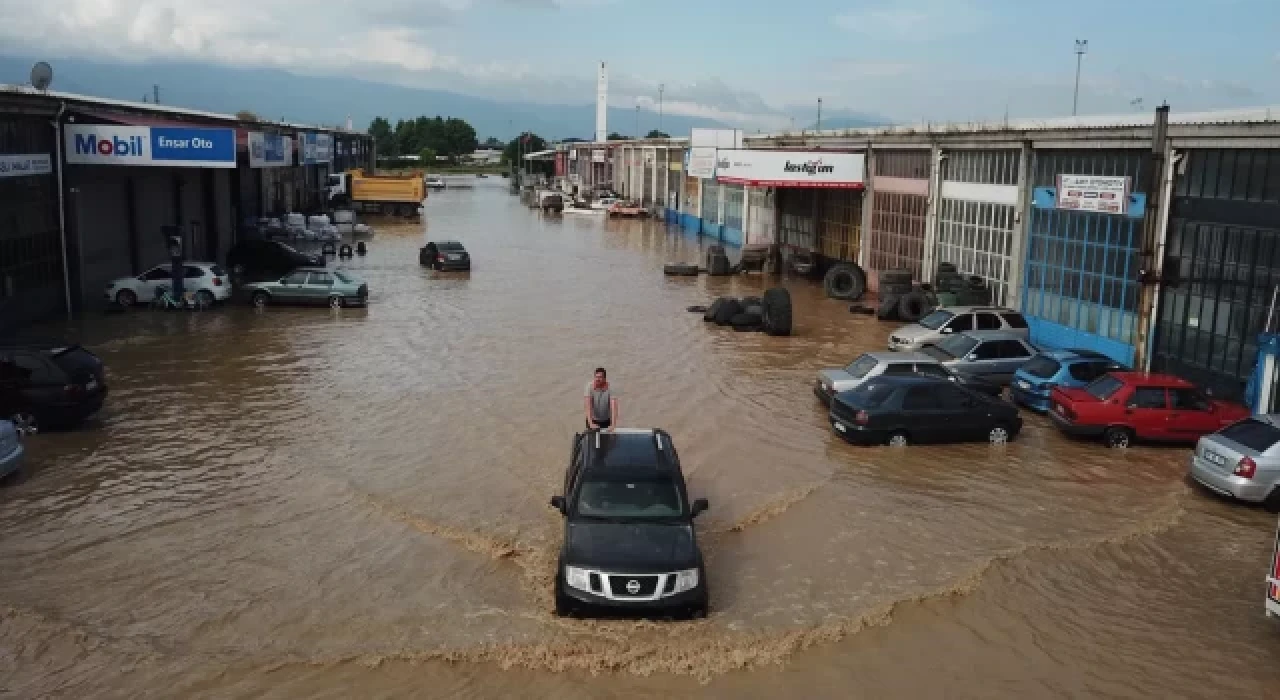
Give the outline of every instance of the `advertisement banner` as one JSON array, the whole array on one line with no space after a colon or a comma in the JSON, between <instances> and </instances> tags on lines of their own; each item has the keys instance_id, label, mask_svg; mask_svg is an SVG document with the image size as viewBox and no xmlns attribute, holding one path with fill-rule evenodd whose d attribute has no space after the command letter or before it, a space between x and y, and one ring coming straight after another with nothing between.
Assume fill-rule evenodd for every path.
<instances>
[{"instance_id":1,"label":"advertisement banner","mask_svg":"<svg viewBox=\"0 0 1280 700\"><path fill-rule=\"evenodd\" d=\"M308 165L330 163L332 159L332 135L307 131L302 137L303 142L302 149L302 163Z\"/></svg>"},{"instance_id":2,"label":"advertisement banner","mask_svg":"<svg viewBox=\"0 0 1280 700\"><path fill-rule=\"evenodd\" d=\"M75 164L106 165L233 168L236 164L235 131L231 129L185 127L143 127L91 124L72 124L65 127L66 162Z\"/></svg>"},{"instance_id":3,"label":"advertisement banner","mask_svg":"<svg viewBox=\"0 0 1280 700\"><path fill-rule=\"evenodd\" d=\"M52 158L49 154L0 154L0 178L7 177L45 175L53 173Z\"/></svg>"},{"instance_id":4,"label":"advertisement banner","mask_svg":"<svg viewBox=\"0 0 1280 700\"><path fill-rule=\"evenodd\" d=\"M606 163L606 151L602 149L596 149L592 151L592 162L599 163Z\"/></svg>"},{"instance_id":5,"label":"advertisement banner","mask_svg":"<svg viewBox=\"0 0 1280 700\"><path fill-rule=\"evenodd\" d=\"M713 147L694 147L689 150L687 173L690 178L710 179L715 177L717 149Z\"/></svg>"},{"instance_id":6,"label":"advertisement banner","mask_svg":"<svg viewBox=\"0 0 1280 700\"><path fill-rule=\"evenodd\" d=\"M715 164L715 178L720 182L753 186L797 188L834 188L857 189L864 187L865 158L863 154L798 151L751 150L719 150Z\"/></svg>"},{"instance_id":7,"label":"advertisement banner","mask_svg":"<svg viewBox=\"0 0 1280 700\"><path fill-rule=\"evenodd\" d=\"M1126 176L1095 176L1059 174L1057 178L1057 208L1081 211L1089 211L1113 214L1126 214L1130 189L1130 178Z\"/></svg>"},{"instance_id":8,"label":"advertisement banner","mask_svg":"<svg viewBox=\"0 0 1280 700\"><path fill-rule=\"evenodd\" d=\"M293 138L277 134L258 132L249 132L248 137L249 159L251 168L280 167L293 165Z\"/></svg>"}]
</instances>

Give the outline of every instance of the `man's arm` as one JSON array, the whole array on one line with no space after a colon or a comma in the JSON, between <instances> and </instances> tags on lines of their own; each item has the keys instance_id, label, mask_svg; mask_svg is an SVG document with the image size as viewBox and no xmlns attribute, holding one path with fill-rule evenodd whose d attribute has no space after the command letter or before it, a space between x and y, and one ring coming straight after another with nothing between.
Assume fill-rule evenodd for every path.
<instances>
[{"instance_id":1,"label":"man's arm","mask_svg":"<svg viewBox=\"0 0 1280 700\"><path fill-rule=\"evenodd\" d=\"M593 419L592 412L592 402L590 394L584 396L584 412L587 424L590 429L594 429L597 427Z\"/></svg>"},{"instance_id":2,"label":"man's arm","mask_svg":"<svg viewBox=\"0 0 1280 700\"><path fill-rule=\"evenodd\" d=\"M619 407L617 399L611 398L610 402L611 414L610 430L616 429L619 425Z\"/></svg>"}]
</instances>

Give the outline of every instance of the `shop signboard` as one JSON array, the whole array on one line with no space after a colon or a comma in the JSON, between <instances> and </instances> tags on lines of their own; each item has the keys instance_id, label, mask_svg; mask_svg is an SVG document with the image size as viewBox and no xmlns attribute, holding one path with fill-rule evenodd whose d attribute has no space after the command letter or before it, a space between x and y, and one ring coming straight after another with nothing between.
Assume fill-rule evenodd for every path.
<instances>
[{"instance_id":1,"label":"shop signboard","mask_svg":"<svg viewBox=\"0 0 1280 700\"><path fill-rule=\"evenodd\" d=\"M65 127L66 162L74 164L176 167L235 168L236 163L236 142L234 129L188 127L147 127L94 124L73 124Z\"/></svg>"},{"instance_id":2,"label":"shop signboard","mask_svg":"<svg viewBox=\"0 0 1280 700\"><path fill-rule=\"evenodd\" d=\"M249 158L251 168L280 167L293 165L293 138L279 134L258 132L249 132L248 136Z\"/></svg>"},{"instance_id":3,"label":"shop signboard","mask_svg":"<svg viewBox=\"0 0 1280 700\"><path fill-rule=\"evenodd\" d=\"M1127 176L1099 176L1060 174L1057 177L1057 208L1081 211L1088 211L1112 214L1126 214L1131 179Z\"/></svg>"},{"instance_id":4,"label":"shop signboard","mask_svg":"<svg viewBox=\"0 0 1280 700\"><path fill-rule=\"evenodd\" d=\"M694 147L689 150L687 173L690 178L710 179L715 177L717 153L717 149L713 147Z\"/></svg>"},{"instance_id":5,"label":"shop signboard","mask_svg":"<svg viewBox=\"0 0 1280 700\"><path fill-rule=\"evenodd\" d=\"M594 149L592 152L592 161L596 163L606 163L606 151L603 149Z\"/></svg>"},{"instance_id":6,"label":"shop signboard","mask_svg":"<svg viewBox=\"0 0 1280 700\"><path fill-rule=\"evenodd\" d=\"M827 188L860 189L864 187L865 158L863 154L802 151L758 150L718 150L715 164L715 177L719 182L752 186L792 188Z\"/></svg>"},{"instance_id":7,"label":"shop signboard","mask_svg":"<svg viewBox=\"0 0 1280 700\"><path fill-rule=\"evenodd\" d=\"M48 154L0 154L0 178L41 175L47 175L52 173L52 157Z\"/></svg>"},{"instance_id":8,"label":"shop signboard","mask_svg":"<svg viewBox=\"0 0 1280 700\"><path fill-rule=\"evenodd\" d=\"M302 162L306 165L322 164L331 162L332 156L332 138L330 134L311 132L305 132L302 136Z\"/></svg>"}]
</instances>

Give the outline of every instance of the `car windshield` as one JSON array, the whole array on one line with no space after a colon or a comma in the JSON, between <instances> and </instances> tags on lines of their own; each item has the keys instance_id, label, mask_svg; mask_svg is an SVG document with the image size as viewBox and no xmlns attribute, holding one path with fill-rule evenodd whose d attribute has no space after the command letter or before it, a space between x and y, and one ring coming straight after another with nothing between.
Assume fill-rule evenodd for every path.
<instances>
[{"instance_id":1,"label":"car windshield","mask_svg":"<svg viewBox=\"0 0 1280 700\"><path fill-rule=\"evenodd\" d=\"M1042 355L1038 355L1030 360L1022 367L1022 371L1031 376L1041 379L1047 379L1052 377L1057 374L1061 367L1061 363L1048 356Z\"/></svg>"},{"instance_id":2,"label":"car windshield","mask_svg":"<svg viewBox=\"0 0 1280 700\"><path fill-rule=\"evenodd\" d=\"M584 516L611 519L634 519L667 518L679 516L682 511L681 499L675 482L668 478L638 480L587 480L582 485L577 503L578 513Z\"/></svg>"},{"instance_id":3,"label":"car windshield","mask_svg":"<svg viewBox=\"0 0 1280 700\"><path fill-rule=\"evenodd\" d=\"M1123 386L1123 382L1116 378L1111 376L1104 376L1094 381L1085 388L1085 391L1096 399L1104 401L1110 399Z\"/></svg>"},{"instance_id":4,"label":"car windshield","mask_svg":"<svg viewBox=\"0 0 1280 700\"><path fill-rule=\"evenodd\" d=\"M1222 430L1219 434L1224 437L1257 452L1264 452L1280 442L1280 429L1268 423L1254 419L1249 419L1235 423Z\"/></svg>"},{"instance_id":5,"label":"car windshield","mask_svg":"<svg viewBox=\"0 0 1280 700\"><path fill-rule=\"evenodd\" d=\"M978 340L962 335L948 338L937 345L940 350L953 358L961 358L966 356L977 346Z\"/></svg>"},{"instance_id":6,"label":"car windshield","mask_svg":"<svg viewBox=\"0 0 1280 700\"><path fill-rule=\"evenodd\" d=\"M855 379L862 379L873 369L877 366L878 361L869 355L864 354L858 358L846 367L845 371Z\"/></svg>"},{"instance_id":7,"label":"car windshield","mask_svg":"<svg viewBox=\"0 0 1280 700\"><path fill-rule=\"evenodd\" d=\"M931 330L936 330L940 328L954 317L953 313L943 310L936 310L919 321L919 325Z\"/></svg>"}]
</instances>

